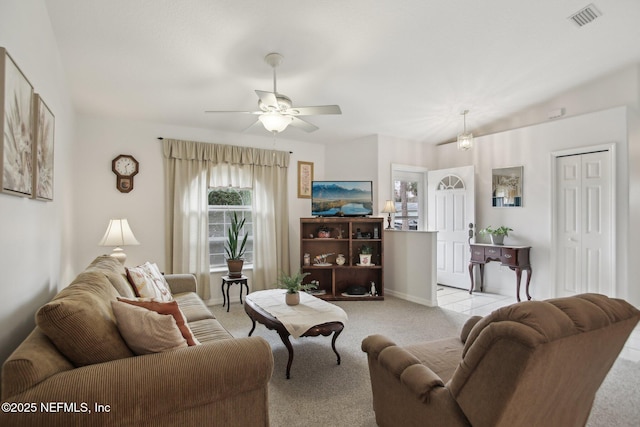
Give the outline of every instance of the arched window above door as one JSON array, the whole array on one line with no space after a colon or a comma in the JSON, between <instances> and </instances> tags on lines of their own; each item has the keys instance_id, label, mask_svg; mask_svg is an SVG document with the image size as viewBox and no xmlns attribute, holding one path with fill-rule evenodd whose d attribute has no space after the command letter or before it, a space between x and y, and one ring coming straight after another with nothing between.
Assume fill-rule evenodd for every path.
<instances>
[{"instance_id":1,"label":"arched window above door","mask_svg":"<svg viewBox=\"0 0 640 427\"><path fill-rule=\"evenodd\" d=\"M453 175L448 175L441 179L437 187L437 191L444 190L461 189L465 189L465 185L461 178L457 176Z\"/></svg>"}]
</instances>

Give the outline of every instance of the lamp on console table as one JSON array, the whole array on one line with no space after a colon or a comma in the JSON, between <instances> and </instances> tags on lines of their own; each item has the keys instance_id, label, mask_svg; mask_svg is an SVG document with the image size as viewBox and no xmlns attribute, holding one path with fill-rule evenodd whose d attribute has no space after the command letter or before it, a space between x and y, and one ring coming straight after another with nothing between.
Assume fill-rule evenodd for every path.
<instances>
[{"instance_id":1,"label":"lamp on console table","mask_svg":"<svg viewBox=\"0 0 640 427\"><path fill-rule=\"evenodd\" d=\"M104 236L99 243L100 246L115 246L111 254L111 256L119 260L124 265L126 259L126 255L120 246L134 245L138 245L140 244L135 237L128 223L127 219L111 219Z\"/></svg>"},{"instance_id":2,"label":"lamp on console table","mask_svg":"<svg viewBox=\"0 0 640 427\"><path fill-rule=\"evenodd\" d=\"M388 213L388 219L387 217L388 222L388 226L387 228L388 230L392 229L391 222L391 214L397 212L395 208L395 203L391 200L387 200L383 209L381 212L384 213Z\"/></svg>"}]
</instances>

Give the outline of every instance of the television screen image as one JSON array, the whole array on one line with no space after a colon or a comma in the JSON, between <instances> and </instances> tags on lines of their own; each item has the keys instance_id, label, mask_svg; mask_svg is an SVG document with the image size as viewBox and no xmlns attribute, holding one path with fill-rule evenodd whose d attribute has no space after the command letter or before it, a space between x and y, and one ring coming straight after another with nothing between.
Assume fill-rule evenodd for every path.
<instances>
[{"instance_id":1,"label":"television screen image","mask_svg":"<svg viewBox=\"0 0 640 427\"><path fill-rule=\"evenodd\" d=\"M312 181L312 215L317 216L368 216L373 214L372 204L373 204L372 181Z\"/></svg>"}]
</instances>

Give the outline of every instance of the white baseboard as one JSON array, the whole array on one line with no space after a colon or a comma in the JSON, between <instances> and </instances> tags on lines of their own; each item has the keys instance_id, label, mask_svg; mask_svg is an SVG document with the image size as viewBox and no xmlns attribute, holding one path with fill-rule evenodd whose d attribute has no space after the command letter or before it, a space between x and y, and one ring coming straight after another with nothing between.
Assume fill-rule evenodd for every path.
<instances>
[{"instance_id":1,"label":"white baseboard","mask_svg":"<svg viewBox=\"0 0 640 427\"><path fill-rule=\"evenodd\" d=\"M394 297L412 302L430 307L438 307L437 301L433 301L426 299L406 294L401 292L397 292L389 289L385 289L385 294Z\"/></svg>"}]
</instances>

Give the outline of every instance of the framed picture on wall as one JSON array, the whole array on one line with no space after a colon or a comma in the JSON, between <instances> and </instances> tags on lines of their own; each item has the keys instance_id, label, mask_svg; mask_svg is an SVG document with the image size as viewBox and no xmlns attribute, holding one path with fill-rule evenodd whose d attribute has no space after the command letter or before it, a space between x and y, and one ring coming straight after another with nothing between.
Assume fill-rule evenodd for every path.
<instances>
[{"instance_id":1,"label":"framed picture on wall","mask_svg":"<svg viewBox=\"0 0 640 427\"><path fill-rule=\"evenodd\" d=\"M516 167L511 167L495 169L492 170L492 207L523 207L523 166Z\"/></svg>"},{"instance_id":2,"label":"framed picture on wall","mask_svg":"<svg viewBox=\"0 0 640 427\"><path fill-rule=\"evenodd\" d=\"M51 111L39 95L35 93L34 98L34 138L33 161L34 174L33 183L33 197L39 200L49 201L53 201L53 177L54 155L54 136L55 118Z\"/></svg>"},{"instance_id":3,"label":"framed picture on wall","mask_svg":"<svg viewBox=\"0 0 640 427\"><path fill-rule=\"evenodd\" d=\"M33 192L33 125L32 121L33 87L4 48L0 48L0 115L2 119L0 141L0 188L2 192L25 197L31 196Z\"/></svg>"},{"instance_id":4,"label":"framed picture on wall","mask_svg":"<svg viewBox=\"0 0 640 427\"><path fill-rule=\"evenodd\" d=\"M312 183L314 176L314 164L311 162L298 161L298 198L311 198Z\"/></svg>"}]
</instances>

